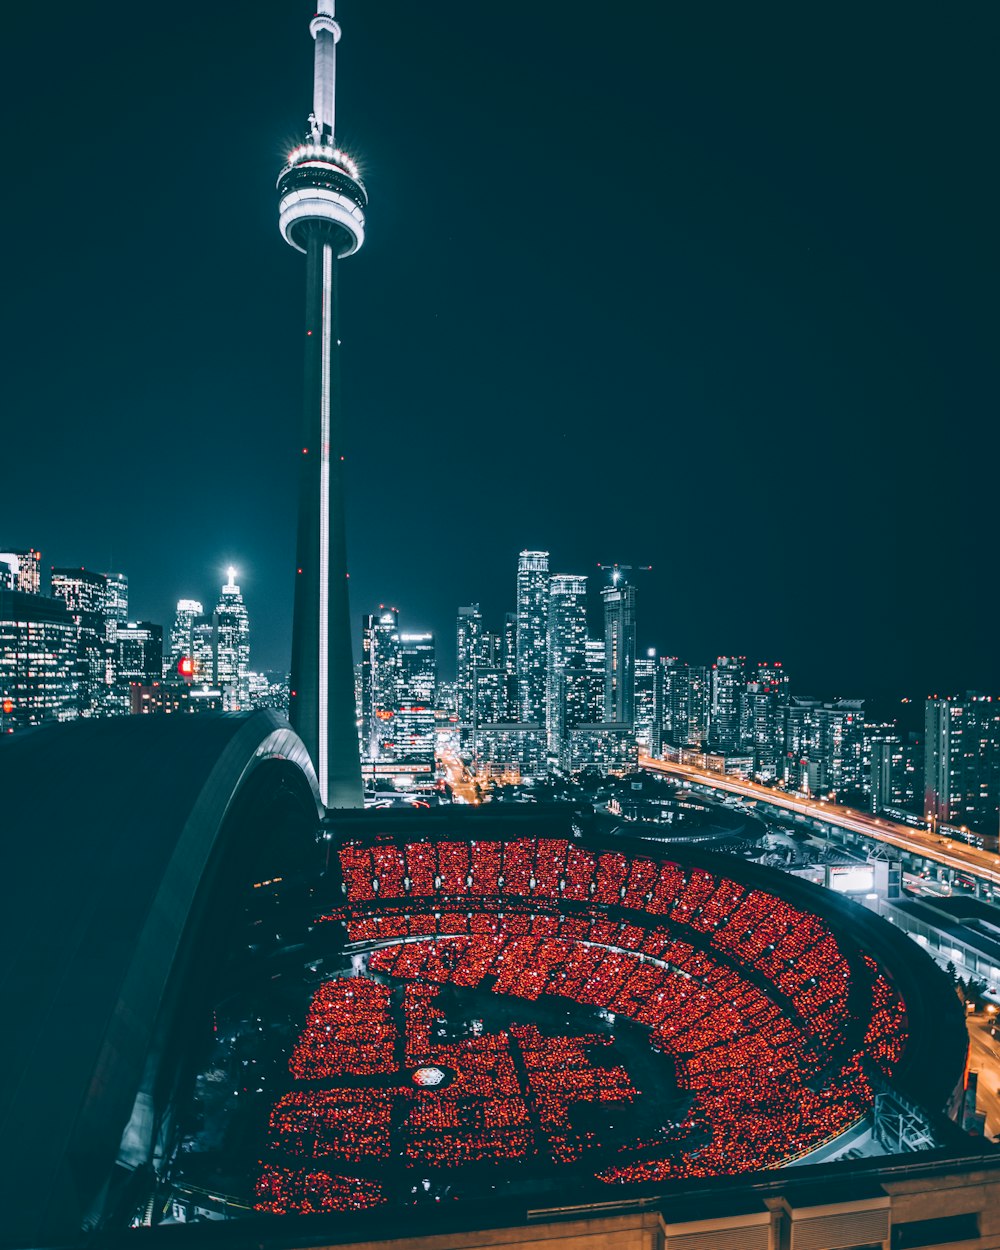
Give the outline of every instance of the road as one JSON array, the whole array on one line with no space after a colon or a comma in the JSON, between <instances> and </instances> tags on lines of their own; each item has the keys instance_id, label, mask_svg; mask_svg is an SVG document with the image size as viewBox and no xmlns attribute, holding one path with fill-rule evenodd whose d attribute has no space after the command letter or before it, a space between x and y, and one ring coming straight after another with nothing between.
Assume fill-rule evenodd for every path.
<instances>
[{"instance_id":1,"label":"road","mask_svg":"<svg viewBox=\"0 0 1000 1250\"><path fill-rule=\"evenodd\" d=\"M1000 1133L1000 1041L989 1036L988 1028L993 1017L982 1012L968 1017L968 1027L971 1046L969 1070L978 1072L977 1109L986 1112L986 1136L990 1138Z\"/></svg>"},{"instance_id":2,"label":"road","mask_svg":"<svg viewBox=\"0 0 1000 1250\"><path fill-rule=\"evenodd\" d=\"M475 784L469 771L454 749L439 750L439 758L445 769L447 781L456 797L472 805L480 804L481 796L476 790Z\"/></svg>"},{"instance_id":3,"label":"road","mask_svg":"<svg viewBox=\"0 0 1000 1250\"><path fill-rule=\"evenodd\" d=\"M640 754L639 765L643 769L706 786L748 799L753 799L838 826L921 856L961 872L969 873L1000 886L1000 858L996 854L939 838L933 834L830 802L777 790L733 776L704 771L685 765L659 760Z\"/></svg>"}]
</instances>

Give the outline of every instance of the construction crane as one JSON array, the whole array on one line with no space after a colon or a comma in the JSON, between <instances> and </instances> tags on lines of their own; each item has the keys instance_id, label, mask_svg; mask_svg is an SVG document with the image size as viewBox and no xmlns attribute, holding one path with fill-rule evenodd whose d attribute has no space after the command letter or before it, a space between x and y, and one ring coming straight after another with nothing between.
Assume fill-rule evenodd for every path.
<instances>
[{"instance_id":1,"label":"construction crane","mask_svg":"<svg viewBox=\"0 0 1000 1250\"><path fill-rule=\"evenodd\" d=\"M652 571L652 565L636 566L629 564L600 564L596 567L610 573L610 585L615 586L627 580L626 572Z\"/></svg>"}]
</instances>

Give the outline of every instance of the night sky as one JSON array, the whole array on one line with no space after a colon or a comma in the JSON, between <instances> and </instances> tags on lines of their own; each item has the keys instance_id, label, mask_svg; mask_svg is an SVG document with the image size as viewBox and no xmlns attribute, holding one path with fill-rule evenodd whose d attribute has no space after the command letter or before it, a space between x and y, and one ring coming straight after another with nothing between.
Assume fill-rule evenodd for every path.
<instances>
[{"instance_id":1,"label":"night sky","mask_svg":"<svg viewBox=\"0 0 1000 1250\"><path fill-rule=\"evenodd\" d=\"M997 5L778 6L546 1L532 6L341 0L338 139L359 158L371 198L367 246L343 267L341 294L345 405L351 420L349 540L354 620L381 601L399 606L405 627L437 630L444 674L453 666L455 607L479 599L490 625L512 606L517 551L548 548L557 571L597 574L599 560L654 564L639 585L639 642L695 661L727 652L785 660L796 692L855 695L1000 688L996 627L997 313ZM237 564L252 620L254 668L288 664L303 333L304 263L278 236L274 180L311 107L310 3L180 3L18 6L5 14L3 344L0 545L35 544L50 563L127 571L134 616L169 622L177 597L215 598L228 563Z\"/></svg>"}]
</instances>

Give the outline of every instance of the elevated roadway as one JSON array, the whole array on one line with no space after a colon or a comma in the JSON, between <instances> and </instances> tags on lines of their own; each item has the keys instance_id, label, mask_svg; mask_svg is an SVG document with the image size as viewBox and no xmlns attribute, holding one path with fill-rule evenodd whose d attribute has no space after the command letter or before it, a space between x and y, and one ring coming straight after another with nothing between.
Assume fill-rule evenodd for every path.
<instances>
[{"instance_id":1,"label":"elevated roadway","mask_svg":"<svg viewBox=\"0 0 1000 1250\"><path fill-rule=\"evenodd\" d=\"M935 834L827 801L774 789L730 775L709 772L686 765L655 759L640 753L639 766L644 770L765 804L870 838L1000 887L1000 858L996 854L942 838Z\"/></svg>"}]
</instances>

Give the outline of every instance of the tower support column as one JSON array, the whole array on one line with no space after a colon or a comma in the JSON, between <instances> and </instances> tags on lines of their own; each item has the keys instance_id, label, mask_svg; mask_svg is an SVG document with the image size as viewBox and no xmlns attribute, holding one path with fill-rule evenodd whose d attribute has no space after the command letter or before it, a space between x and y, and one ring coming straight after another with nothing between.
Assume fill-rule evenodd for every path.
<instances>
[{"instance_id":1,"label":"tower support column","mask_svg":"<svg viewBox=\"0 0 1000 1250\"><path fill-rule=\"evenodd\" d=\"M329 808L358 808L364 805L355 709L345 524L344 445L340 397L336 241L331 231L318 221L307 230L305 385L295 607L293 633L290 720L315 760L321 795Z\"/></svg>"}]
</instances>

